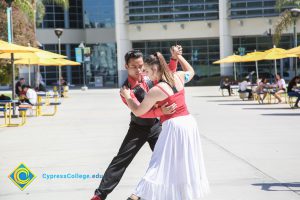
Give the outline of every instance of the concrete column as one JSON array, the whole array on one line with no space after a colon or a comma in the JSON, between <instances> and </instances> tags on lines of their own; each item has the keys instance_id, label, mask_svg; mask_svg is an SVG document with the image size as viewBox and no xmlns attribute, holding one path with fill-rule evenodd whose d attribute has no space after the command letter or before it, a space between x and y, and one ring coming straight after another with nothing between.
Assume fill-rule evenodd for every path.
<instances>
[{"instance_id":1,"label":"concrete column","mask_svg":"<svg viewBox=\"0 0 300 200\"><path fill-rule=\"evenodd\" d=\"M69 15L69 11L68 10L64 10L64 28L70 28Z\"/></svg>"},{"instance_id":2,"label":"concrete column","mask_svg":"<svg viewBox=\"0 0 300 200\"><path fill-rule=\"evenodd\" d=\"M232 37L230 31L230 23L229 14L230 10L229 9L229 5L230 1L228 0L219 0L219 19L220 39L220 58L224 58L225 57L233 54L233 42ZM221 64L220 66L220 70L221 76L224 76L233 75L233 64Z\"/></svg>"},{"instance_id":3,"label":"concrete column","mask_svg":"<svg viewBox=\"0 0 300 200\"><path fill-rule=\"evenodd\" d=\"M126 52L132 49L132 45L130 39L129 41L128 32L128 28L126 22L126 14L125 9L127 1L121 0L114 0L115 14L115 27L116 35L117 51L117 55L118 75L118 85L121 86L126 79L127 77L127 72L125 68L125 63L124 56Z\"/></svg>"}]
</instances>

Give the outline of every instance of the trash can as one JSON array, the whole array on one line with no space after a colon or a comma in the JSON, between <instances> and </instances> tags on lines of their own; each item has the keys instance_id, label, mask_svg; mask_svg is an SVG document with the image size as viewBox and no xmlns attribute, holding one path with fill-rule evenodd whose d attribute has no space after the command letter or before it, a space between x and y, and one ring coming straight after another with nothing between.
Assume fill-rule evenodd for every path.
<instances>
[{"instance_id":1,"label":"trash can","mask_svg":"<svg viewBox=\"0 0 300 200\"><path fill-rule=\"evenodd\" d=\"M103 87L103 76L95 76L95 87Z\"/></svg>"}]
</instances>

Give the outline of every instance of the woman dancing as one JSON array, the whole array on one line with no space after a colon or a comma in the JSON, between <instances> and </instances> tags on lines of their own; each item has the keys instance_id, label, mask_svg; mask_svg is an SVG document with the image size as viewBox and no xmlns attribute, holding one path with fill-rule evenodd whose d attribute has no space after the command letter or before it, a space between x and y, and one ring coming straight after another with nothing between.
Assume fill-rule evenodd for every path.
<instances>
[{"instance_id":1,"label":"woman dancing","mask_svg":"<svg viewBox=\"0 0 300 200\"><path fill-rule=\"evenodd\" d=\"M171 105L173 103L177 104L176 112L170 115L161 116L162 130L155 147L149 165L147 172L139 183L134 192L128 200L136 200L140 199L151 200L194 200L200 198L209 191L209 186L204 165L200 136L195 119L189 113L185 101L184 83L188 82L194 77L194 71L190 64L179 54L177 58L183 69L183 71L173 73L168 69L166 61L159 52L145 60L145 72L152 81L158 81L159 83L151 89L144 99L141 104L137 105L131 98L129 89L123 87L120 91L121 95L126 99L128 106L137 117L145 113L155 105L160 106L167 102Z\"/></svg>"}]
</instances>

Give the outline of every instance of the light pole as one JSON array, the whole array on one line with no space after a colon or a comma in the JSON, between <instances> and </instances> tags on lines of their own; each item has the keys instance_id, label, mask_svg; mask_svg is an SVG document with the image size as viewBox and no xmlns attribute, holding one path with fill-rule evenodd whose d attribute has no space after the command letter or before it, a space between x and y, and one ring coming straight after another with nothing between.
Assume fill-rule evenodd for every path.
<instances>
[{"instance_id":1,"label":"light pole","mask_svg":"<svg viewBox=\"0 0 300 200\"><path fill-rule=\"evenodd\" d=\"M61 53L61 43L60 38L63 33L63 29L58 28L54 30L56 37L57 35L58 41L58 51L60 55ZM58 86L58 90L60 96L61 94L61 78L62 74L61 71L61 66L58 67L59 71Z\"/></svg>"},{"instance_id":2,"label":"light pole","mask_svg":"<svg viewBox=\"0 0 300 200\"><path fill-rule=\"evenodd\" d=\"M13 0L5 0L5 3L6 1L8 7L7 7L6 11L7 15L7 23L8 39L8 43L12 43L13 41L13 30L12 13L12 6ZM14 55L15 54L11 53L11 57L12 73L12 99L16 98L15 97L15 76L14 59Z\"/></svg>"},{"instance_id":3,"label":"light pole","mask_svg":"<svg viewBox=\"0 0 300 200\"><path fill-rule=\"evenodd\" d=\"M293 20L293 27L294 43L294 47L297 47L297 35L296 26L297 18L299 17L300 9L296 8L294 8L290 10L291 12L291 13ZM297 58L295 58L295 77L297 74Z\"/></svg>"},{"instance_id":4,"label":"light pole","mask_svg":"<svg viewBox=\"0 0 300 200\"><path fill-rule=\"evenodd\" d=\"M8 6L6 11L7 15L7 23L8 39L8 43L13 43L13 26L12 9L12 4L14 0L5 0ZM12 73L12 100L16 99L15 98L15 70L14 59L14 55L15 54L11 53L11 57ZM16 116L15 111L15 105L14 103L13 110L13 114L14 118Z\"/></svg>"},{"instance_id":5,"label":"light pole","mask_svg":"<svg viewBox=\"0 0 300 200\"><path fill-rule=\"evenodd\" d=\"M88 89L88 87L86 85L86 80L85 61L84 49L85 47L84 42L81 42L79 46L78 46L81 50L82 54L82 58L83 70L83 85L81 89L84 91Z\"/></svg>"}]
</instances>

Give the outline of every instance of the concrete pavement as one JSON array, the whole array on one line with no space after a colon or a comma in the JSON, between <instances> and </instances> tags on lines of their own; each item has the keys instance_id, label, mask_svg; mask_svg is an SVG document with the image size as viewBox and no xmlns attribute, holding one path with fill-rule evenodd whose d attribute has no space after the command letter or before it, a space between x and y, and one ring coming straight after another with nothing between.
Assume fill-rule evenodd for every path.
<instances>
[{"instance_id":1,"label":"concrete pavement","mask_svg":"<svg viewBox=\"0 0 300 200\"><path fill-rule=\"evenodd\" d=\"M104 90L70 91L70 98L63 99L63 103L59 108L57 115L53 117L31 117L23 128L0 128L0 200L88 200L99 183L100 179L63 178L48 180L45 177L55 174L67 174L74 175L87 174L91 175L96 174L102 175L113 157L116 153L128 129L129 117L129 111L120 100L118 89L102 89ZM187 89L187 101L190 112L194 115L197 120L202 137L203 149L212 192L204 200L300 200L300 133L300 109L290 109L287 104L260 105L253 101L240 101L237 96L227 97L221 97L217 87L193 87ZM151 155L150 147L146 144L138 154L127 170L119 185L107 199L114 200L126 199L144 173ZM8 179L8 175L22 162L37 176L23 192Z\"/></svg>"}]
</instances>

